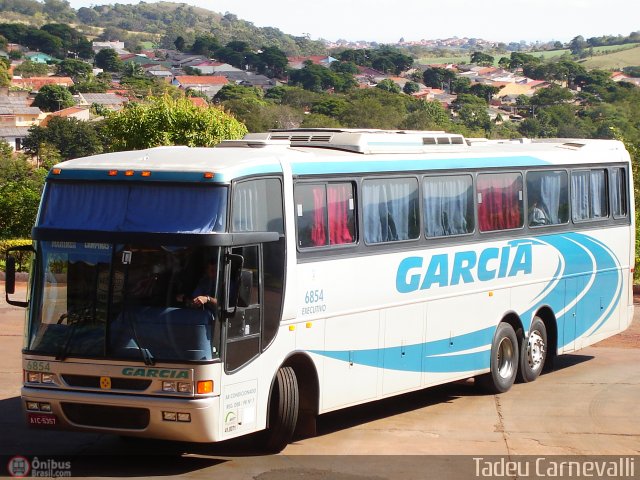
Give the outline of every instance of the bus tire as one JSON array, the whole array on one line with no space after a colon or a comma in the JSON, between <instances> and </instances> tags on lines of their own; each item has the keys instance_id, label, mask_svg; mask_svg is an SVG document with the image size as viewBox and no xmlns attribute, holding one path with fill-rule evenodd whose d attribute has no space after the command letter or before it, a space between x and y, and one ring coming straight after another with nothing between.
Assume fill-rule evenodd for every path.
<instances>
[{"instance_id":1,"label":"bus tire","mask_svg":"<svg viewBox=\"0 0 640 480\"><path fill-rule=\"evenodd\" d=\"M291 442L296 426L299 408L299 393L297 379L295 372L292 367L281 367L277 372L270 398L269 405L269 419L268 427L265 433L264 447L267 452L273 453L277 453L281 451Z\"/></svg>"},{"instance_id":2,"label":"bus tire","mask_svg":"<svg viewBox=\"0 0 640 480\"><path fill-rule=\"evenodd\" d=\"M514 383L518 369L519 358L518 353L518 343L516 334L512 326L502 321L498 326L494 335L491 351L490 366L490 373L476 377L476 382L478 386L489 393L495 394L507 392Z\"/></svg>"},{"instance_id":3,"label":"bus tire","mask_svg":"<svg viewBox=\"0 0 640 480\"><path fill-rule=\"evenodd\" d=\"M532 382L539 376L544 367L547 356L548 343L547 342L547 332L544 322L538 317L534 317L530 327L528 337L523 336L520 348L520 359L517 379L521 382Z\"/></svg>"}]
</instances>

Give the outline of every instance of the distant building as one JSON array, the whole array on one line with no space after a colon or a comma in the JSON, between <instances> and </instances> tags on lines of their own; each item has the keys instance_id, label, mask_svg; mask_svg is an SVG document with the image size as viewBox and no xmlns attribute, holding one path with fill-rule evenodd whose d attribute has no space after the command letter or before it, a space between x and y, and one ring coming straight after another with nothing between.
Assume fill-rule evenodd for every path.
<instances>
[{"instance_id":1,"label":"distant building","mask_svg":"<svg viewBox=\"0 0 640 480\"><path fill-rule=\"evenodd\" d=\"M56 60L55 58L45 53L41 52L28 52L24 54L24 57L32 62L36 63L47 64L51 62Z\"/></svg>"},{"instance_id":2,"label":"distant building","mask_svg":"<svg viewBox=\"0 0 640 480\"><path fill-rule=\"evenodd\" d=\"M225 85L229 83L227 79L223 76L190 76L176 76L172 82L173 85L184 90L192 90L200 92L211 98Z\"/></svg>"},{"instance_id":3,"label":"distant building","mask_svg":"<svg viewBox=\"0 0 640 480\"><path fill-rule=\"evenodd\" d=\"M289 68L294 69L303 69L305 62L310 61L314 64L323 66L328 68L330 64L338 60L330 56L325 56L316 55L312 56L297 56L287 57L289 64Z\"/></svg>"},{"instance_id":4,"label":"distant building","mask_svg":"<svg viewBox=\"0 0 640 480\"><path fill-rule=\"evenodd\" d=\"M21 151L24 139L28 136L28 132L30 127L0 127L0 140L3 140L9 144L13 151Z\"/></svg>"},{"instance_id":5,"label":"distant building","mask_svg":"<svg viewBox=\"0 0 640 480\"><path fill-rule=\"evenodd\" d=\"M22 105L0 105L0 127L27 127L38 125L45 118L46 114L39 109L41 108Z\"/></svg>"},{"instance_id":6,"label":"distant building","mask_svg":"<svg viewBox=\"0 0 640 480\"><path fill-rule=\"evenodd\" d=\"M79 93L77 106L90 106L94 104L100 105L113 111L117 111L123 108L124 104L129 100L118 95L111 93Z\"/></svg>"},{"instance_id":7,"label":"distant building","mask_svg":"<svg viewBox=\"0 0 640 480\"><path fill-rule=\"evenodd\" d=\"M67 118L74 118L81 121L89 121L91 116L90 111L88 107L73 106L68 108L67 108L51 113L41 122L40 126L46 126L52 118L56 117Z\"/></svg>"},{"instance_id":8,"label":"distant building","mask_svg":"<svg viewBox=\"0 0 640 480\"><path fill-rule=\"evenodd\" d=\"M75 84L70 77L64 77L50 76L48 77L15 78L11 79L11 86L24 89L27 89L33 92L37 92L45 85L59 85L67 88Z\"/></svg>"},{"instance_id":9,"label":"distant building","mask_svg":"<svg viewBox=\"0 0 640 480\"><path fill-rule=\"evenodd\" d=\"M94 41L92 44L92 48L95 54L101 50L109 48L114 50L120 55L126 54L130 52L125 50L124 42L116 41L102 42L98 42Z\"/></svg>"}]
</instances>

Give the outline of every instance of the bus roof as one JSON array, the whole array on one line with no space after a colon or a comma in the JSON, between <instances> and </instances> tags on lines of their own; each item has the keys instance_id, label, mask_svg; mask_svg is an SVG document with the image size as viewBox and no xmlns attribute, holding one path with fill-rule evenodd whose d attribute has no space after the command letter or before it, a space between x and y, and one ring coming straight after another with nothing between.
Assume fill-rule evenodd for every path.
<instances>
[{"instance_id":1,"label":"bus roof","mask_svg":"<svg viewBox=\"0 0 640 480\"><path fill-rule=\"evenodd\" d=\"M330 129L295 129L245 135L244 140L224 141L216 148L193 148L182 146L158 147L144 150L109 153L66 161L55 166L49 176L63 179L110 180L141 180L142 172L147 172L143 179L149 181L228 182L236 178L259 174L282 174L284 164L289 165L293 175L346 174L407 171L566 165L629 161L622 142L611 140L557 139L532 140L528 139L504 140L466 139L460 135L441 132L430 132Z\"/></svg>"}]
</instances>

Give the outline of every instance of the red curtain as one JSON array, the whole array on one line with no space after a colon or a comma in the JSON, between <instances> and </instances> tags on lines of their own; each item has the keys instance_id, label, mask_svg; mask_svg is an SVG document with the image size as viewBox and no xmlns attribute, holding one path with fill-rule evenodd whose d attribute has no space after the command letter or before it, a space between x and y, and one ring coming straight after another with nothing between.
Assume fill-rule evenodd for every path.
<instances>
[{"instance_id":1,"label":"red curtain","mask_svg":"<svg viewBox=\"0 0 640 480\"><path fill-rule=\"evenodd\" d=\"M311 240L313 246L320 246L326 244L326 228L324 211L325 213L325 194L323 186L313 186L312 191L314 202L314 212L313 225L311 229Z\"/></svg>"},{"instance_id":2,"label":"red curtain","mask_svg":"<svg viewBox=\"0 0 640 480\"><path fill-rule=\"evenodd\" d=\"M487 231L517 228L521 226L521 206L520 193L522 189L521 180L520 176L516 174L500 174L492 175L480 176L478 180L478 191L481 195L481 202L478 206L478 218L481 231Z\"/></svg>"},{"instance_id":3,"label":"red curtain","mask_svg":"<svg viewBox=\"0 0 640 480\"><path fill-rule=\"evenodd\" d=\"M352 189L351 184L336 184L327 186L328 206L329 236L329 244L344 244L353 242L353 235L350 227L349 216L349 198L351 198Z\"/></svg>"}]
</instances>

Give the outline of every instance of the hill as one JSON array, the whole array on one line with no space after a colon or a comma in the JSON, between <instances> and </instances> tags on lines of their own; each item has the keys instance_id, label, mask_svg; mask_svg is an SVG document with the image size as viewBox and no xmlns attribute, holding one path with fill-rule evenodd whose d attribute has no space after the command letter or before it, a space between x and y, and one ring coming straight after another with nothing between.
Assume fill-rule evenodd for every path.
<instances>
[{"instance_id":1,"label":"hill","mask_svg":"<svg viewBox=\"0 0 640 480\"><path fill-rule=\"evenodd\" d=\"M625 67L630 66L640 66L640 46L636 46L636 47L615 52L604 55L591 57L585 60L582 64L588 69L620 70Z\"/></svg>"},{"instance_id":2,"label":"hill","mask_svg":"<svg viewBox=\"0 0 640 480\"><path fill-rule=\"evenodd\" d=\"M163 1L155 3L141 2L135 5L116 4L82 7L77 10L70 8L67 2L55 1L42 3L36 0L0 0L0 7L5 21L26 23L35 26L56 22L72 24L89 34L92 30L115 39L127 41L127 37L135 36L137 40L151 40L166 48L174 48L173 43L178 36L182 36L188 44L194 40L196 34L205 34L214 35L222 45L234 40L246 42L252 49L258 49L264 46L276 46L289 55L306 55L327 53L323 42L313 41L305 37L297 37L286 34L276 28L268 27L260 28L231 14L224 15L205 9L184 4Z\"/></svg>"}]
</instances>

